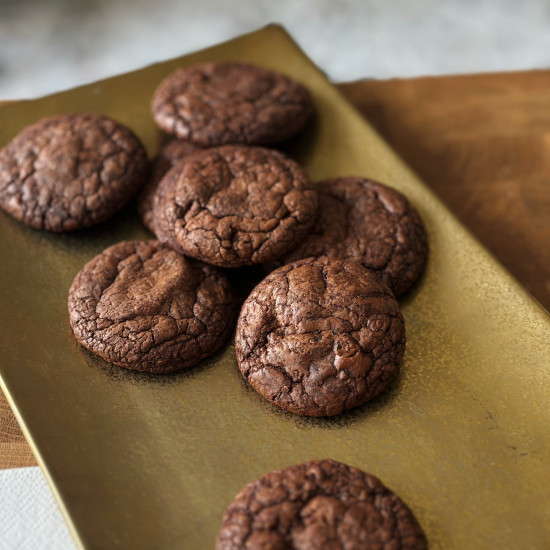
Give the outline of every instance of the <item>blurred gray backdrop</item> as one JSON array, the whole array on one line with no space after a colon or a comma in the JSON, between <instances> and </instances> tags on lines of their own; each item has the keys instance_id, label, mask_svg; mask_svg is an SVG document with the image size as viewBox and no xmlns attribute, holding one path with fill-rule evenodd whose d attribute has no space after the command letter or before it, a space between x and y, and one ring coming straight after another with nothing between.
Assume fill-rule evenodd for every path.
<instances>
[{"instance_id":1,"label":"blurred gray backdrop","mask_svg":"<svg viewBox=\"0 0 550 550\"><path fill-rule=\"evenodd\" d=\"M491 71L550 67L550 0L447 0L255 0L88 0L0 0L0 99L34 97L133 69L199 49L273 22L282 23L314 61L336 82L367 77L384 78L434 74Z\"/></svg>"}]
</instances>

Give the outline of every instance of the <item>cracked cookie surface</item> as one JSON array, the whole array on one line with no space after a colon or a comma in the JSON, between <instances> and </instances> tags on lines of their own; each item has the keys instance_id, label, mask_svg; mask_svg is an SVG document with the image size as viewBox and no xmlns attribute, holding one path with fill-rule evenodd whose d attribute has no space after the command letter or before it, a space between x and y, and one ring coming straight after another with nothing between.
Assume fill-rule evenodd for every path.
<instances>
[{"instance_id":1,"label":"cracked cookie surface","mask_svg":"<svg viewBox=\"0 0 550 550\"><path fill-rule=\"evenodd\" d=\"M302 129L313 112L311 96L303 86L282 75L257 66L236 62L215 62L180 68L165 78L154 93L151 109L156 123L165 131L203 146L211 146L235 143L248 144L272 144L290 137Z\"/></svg>"},{"instance_id":2,"label":"cracked cookie surface","mask_svg":"<svg viewBox=\"0 0 550 550\"><path fill-rule=\"evenodd\" d=\"M379 479L358 469L333 460L315 460L269 473L245 486L225 512L217 539L216 550L427 550L426 537L411 511L397 495L384 486Z\"/></svg>"},{"instance_id":3,"label":"cracked cookie surface","mask_svg":"<svg viewBox=\"0 0 550 550\"><path fill-rule=\"evenodd\" d=\"M63 115L46 118L24 129L0 153L0 207L15 218L34 228L57 232L75 230L102 222L119 210L135 195L145 182L148 170L148 163L145 149L137 137L127 128L107 118L92 114Z\"/></svg>"},{"instance_id":4,"label":"cracked cookie surface","mask_svg":"<svg viewBox=\"0 0 550 550\"><path fill-rule=\"evenodd\" d=\"M159 239L185 255L222 267L236 267L272 261L292 248L305 236L315 220L317 209L317 194L304 171L297 163L278 151L262 148L236 145L211 148L185 159L167 173L161 182L155 195L154 210L154 226Z\"/></svg>"},{"instance_id":5,"label":"cracked cookie surface","mask_svg":"<svg viewBox=\"0 0 550 550\"><path fill-rule=\"evenodd\" d=\"M185 140L176 139L171 142L156 155L151 164L151 169L149 178L147 183L138 196L136 200L138 213L144 224L152 233L155 233L153 221L153 212L154 196L160 182L166 173L178 162L184 158L194 153L202 150L202 148Z\"/></svg>"},{"instance_id":6,"label":"cracked cookie surface","mask_svg":"<svg viewBox=\"0 0 550 550\"><path fill-rule=\"evenodd\" d=\"M172 372L195 365L219 349L228 338L233 328L235 301L228 280L215 268L186 258L157 241L120 242L108 248L85 265L75 278L70 289L68 305L71 325L76 338L85 347L113 364L134 370L158 373Z\"/></svg>"},{"instance_id":7,"label":"cracked cookie surface","mask_svg":"<svg viewBox=\"0 0 550 550\"><path fill-rule=\"evenodd\" d=\"M316 185L319 195L319 207L317 220L308 236L291 252L278 260L272 268L304 257L327 255L333 257L357 259L366 267L377 272L398 297L407 291L423 272L427 254L427 238L423 223L418 213L401 193L382 184L367 179L350 177L324 180Z\"/></svg>"},{"instance_id":8,"label":"cracked cookie surface","mask_svg":"<svg viewBox=\"0 0 550 550\"><path fill-rule=\"evenodd\" d=\"M258 393L279 407L304 416L331 416L360 405L378 395L397 372L404 353L405 343L405 327L397 302L387 285L356 261L320 257L301 260L275 270L256 286L241 308L235 339L235 350L239 368L243 376Z\"/></svg>"}]
</instances>

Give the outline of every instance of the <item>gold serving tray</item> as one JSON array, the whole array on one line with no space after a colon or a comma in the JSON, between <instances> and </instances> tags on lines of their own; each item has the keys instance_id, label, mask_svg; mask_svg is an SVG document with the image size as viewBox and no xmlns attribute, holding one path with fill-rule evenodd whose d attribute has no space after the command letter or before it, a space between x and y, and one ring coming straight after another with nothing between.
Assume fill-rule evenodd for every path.
<instances>
[{"instance_id":1,"label":"gold serving tray","mask_svg":"<svg viewBox=\"0 0 550 550\"><path fill-rule=\"evenodd\" d=\"M137 374L113 367L79 347L71 334L66 305L69 286L83 264L113 242L150 237L131 207L101 226L71 234L51 234L35 231L0 213L0 372L4 388L79 546L88 549L212 549L224 509L244 484L271 470L307 460L331 457L375 474L408 503L426 532L432 549L541 549L550 547L550 317L471 236L390 149L279 27L272 26L201 52L107 80L37 100L17 102L0 108L0 146L5 144L26 125L53 113L93 111L111 116L134 129L153 156L164 139L149 115L150 96L163 77L178 66L209 60L244 60L280 71L304 83L313 93L318 117L305 134L288 145L288 151L304 165L312 179L359 174L380 180L404 192L423 215L429 235L430 255L424 278L401 303L406 321L408 344L400 375L390 388L372 403L332 419L304 419L276 409L241 382L232 345L189 372L167 376Z\"/></svg>"}]
</instances>

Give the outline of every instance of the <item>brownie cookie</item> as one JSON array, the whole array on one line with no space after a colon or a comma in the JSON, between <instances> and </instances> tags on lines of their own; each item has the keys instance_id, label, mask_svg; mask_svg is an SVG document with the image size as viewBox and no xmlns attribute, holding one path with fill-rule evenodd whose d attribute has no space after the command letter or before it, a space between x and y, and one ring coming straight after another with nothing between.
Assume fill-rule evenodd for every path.
<instances>
[{"instance_id":1,"label":"brownie cookie","mask_svg":"<svg viewBox=\"0 0 550 550\"><path fill-rule=\"evenodd\" d=\"M180 68L168 76L155 91L152 102L152 114L157 124L165 131L203 146L210 146L236 143L245 144L271 144L290 137L302 129L314 111L310 93L301 85L280 74L253 65L236 62L215 62Z\"/></svg>"},{"instance_id":2,"label":"brownie cookie","mask_svg":"<svg viewBox=\"0 0 550 550\"><path fill-rule=\"evenodd\" d=\"M138 213L144 224L151 232L155 233L153 223L153 209L154 195L160 182L166 173L178 162L187 156L203 149L187 141L177 139L169 143L152 161L151 172L148 182L138 195L137 200L137 207Z\"/></svg>"},{"instance_id":3,"label":"brownie cookie","mask_svg":"<svg viewBox=\"0 0 550 550\"><path fill-rule=\"evenodd\" d=\"M426 537L411 511L401 499L382 484L379 479L358 469L333 460L312 461L271 472L245 486L225 512L217 539L216 550L427 550Z\"/></svg>"},{"instance_id":4,"label":"brownie cookie","mask_svg":"<svg viewBox=\"0 0 550 550\"><path fill-rule=\"evenodd\" d=\"M236 267L271 261L296 246L314 223L317 210L317 194L304 171L298 164L278 151L261 148L236 145L209 149L183 160L164 177L155 195L154 210L154 226L159 239L185 255L222 267Z\"/></svg>"},{"instance_id":5,"label":"brownie cookie","mask_svg":"<svg viewBox=\"0 0 550 550\"><path fill-rule=\"evenodd\" d=\"M185 258L157 241L120 242L108 248L85 265L75 278L69 292L69 310L71 326L78 341L84 346L113 364L134 370L161 373L171 372L195 365L219 349L229 336L233 327L235 302L228 281L217 269Z\"/></svg>"},{"instance_id":6,"label":"brownie cookie","mask_svg":"<svg viewBox=\"0 0 550 550\"><path fill-rule=\"evenodd\" d=\"M408 290L421 274L425 264L427 253L427 237L422 221L418 213L401 193L382 184L366 179L349 177L324 180L317 185L319 196L319 212L317 220L310 233L299 246L270 267L275 267L304 257L327 255L332 257L353 258L359 261L366 267L377 272L398 297Z\"/></svg>"},{"instance_id":7,"label":"brownie cookie","mask_svg":"<svg viewBox=\"0 0 550 550\"><path fill-rule=\"evenodd\" d=\"M360 405L378 395L396 373L403 357L405 345L405 327L398 305L390 289L371 272L354 260L343 260L321 257L301 260L275 270L257 285L243 305L238 321L235 342L236 356L241 373L256 391L279 407L303 416L331 416Z\"/></svg>"},{"instance_id":8,"label":"brownie cookie","mask_svg":"<svg viewBox=\"0 0 550 550\"><path fill-rule=\"evenodd\" d=\"M102 222L124 206L137 192L147 180L148 164L145 149L137 137L127 128L109 119L93 114L55 116L44 119L25 129L0 151L0 207L15 218L34 228L58 232L78 229Z\"/></svg>"}]
</instances>

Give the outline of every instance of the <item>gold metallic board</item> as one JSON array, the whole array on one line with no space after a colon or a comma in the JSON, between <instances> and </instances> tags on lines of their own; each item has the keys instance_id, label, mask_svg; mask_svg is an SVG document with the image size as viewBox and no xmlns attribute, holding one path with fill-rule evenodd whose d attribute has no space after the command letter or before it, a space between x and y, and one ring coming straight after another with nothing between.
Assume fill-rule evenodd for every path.
<instances>
[{"instance_id":1,"label":"gold metallic board","mask_svg":"<svg viewBox=\"0 0 550 550\"><path fill-rule=\"evenodd\" d=\"M541 549L550 548L550 318L446 210L293 43L281 28L272 26L205 51L46 98L7 105L0 109L0 146L5 144L24 126L53 113L92 111L109 115L135 129L153 155L163 139L149 116L149 98L161 78L178 66L207 60L242 59L284 72L305 84L314 95L318 116L305 135L290 145L290 152L302 162L313 179L349 175L369 176L403 190L424 217L429 235L430 257L423 279L402 302L409 340L400 377L373 403L333 419L304 419L279 411L241 383L232 345L190 372L162 377L132 374L95 358L75 343L69 326L66 302L70 283L82 265L105 247L123 239L148 237L131 208L98 228L62 235L37 232L0 213L0 370L4 387L79 545L87 549L212 549L224 508L245 483L271 470L310 459L332 457L377 475L410 505L426 532L432 549Z\"/></svg>"}]
</instances>

